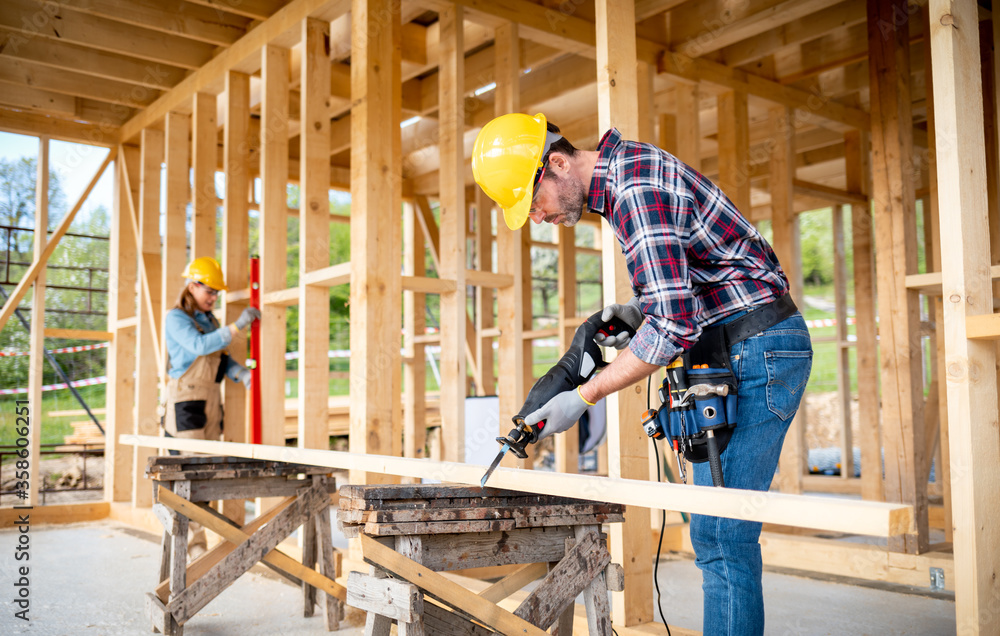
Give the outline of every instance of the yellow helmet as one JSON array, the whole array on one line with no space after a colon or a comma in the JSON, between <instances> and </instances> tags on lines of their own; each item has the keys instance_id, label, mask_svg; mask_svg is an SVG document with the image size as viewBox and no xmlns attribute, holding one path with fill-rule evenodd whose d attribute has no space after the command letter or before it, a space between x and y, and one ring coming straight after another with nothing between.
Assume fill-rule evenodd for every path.
<instances>
[{"instance_id":1,"label":"yellow helmet","mask_svg":"<svg viewBox=\"0 0 1000 636\"><path fill-rule=\"evenodd\" d=\"M193 280L204 284L213 289L223 291L228 291L228 287L226 286L220 264L214 258L208 257L199 257L190 262L185 268L181 276L186 279Z\"/></svg>"},{"instance_id":2,"label":"yellow helmet","mask_svg":"<svg viewBox=\"0 0 1000 636\"><path fill-rule=\"evenodd\" d=\"M541 113L531 116L519 113L511 113L495 118L485 125L478 134L472 154L472 167L475 180L487 195L502 208L507 226L513 230L520 228L526 221L530 209L536 172L542 167L542 160L551 143L562 137L554 133L548 133L546 117Z\"/></svg>"}]
</instances>

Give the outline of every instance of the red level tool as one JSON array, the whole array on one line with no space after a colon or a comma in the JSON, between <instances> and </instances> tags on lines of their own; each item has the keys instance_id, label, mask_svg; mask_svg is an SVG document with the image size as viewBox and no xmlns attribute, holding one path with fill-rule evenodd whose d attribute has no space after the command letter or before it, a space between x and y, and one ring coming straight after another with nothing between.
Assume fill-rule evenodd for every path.
<instances>
[{"instance_id":1,"label":"red level tool","mask_svg":"<svg viewBox=\"0 0 1000 636\"><path fill-rule=\"evenodd\" d=\"M259 362L260 358L260 320L251 322L250 335L250 357L252 377L251 388L251 444L261 444L261 390ZM250 260L250 306L260 310L259 258L253 256Z\"/></svg>"}]
</instances>

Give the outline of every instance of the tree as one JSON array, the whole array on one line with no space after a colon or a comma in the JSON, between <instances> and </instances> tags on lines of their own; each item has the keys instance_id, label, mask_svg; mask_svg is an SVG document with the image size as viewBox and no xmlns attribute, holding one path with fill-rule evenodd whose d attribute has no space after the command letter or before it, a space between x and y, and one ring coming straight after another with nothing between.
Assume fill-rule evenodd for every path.
<instances>
[{"instance_id":1,"label":"tree","mask_svg":"<svg viewBox=\"0 0 1000 636\"><path fill-rule=\"evenodd\" d=\"M37 169L37 159L33 157L23 157L13 160L0 159L0 223L8 226L34 228L35 204ZM66 201L59 174L54 170L50 170L49 185L49 218L50 228L66 211ZM30 250L32 238L28 233L18 232L12 239L12 247L16 246L17 252L25 252Z\"/></svg>"}]
</instances>

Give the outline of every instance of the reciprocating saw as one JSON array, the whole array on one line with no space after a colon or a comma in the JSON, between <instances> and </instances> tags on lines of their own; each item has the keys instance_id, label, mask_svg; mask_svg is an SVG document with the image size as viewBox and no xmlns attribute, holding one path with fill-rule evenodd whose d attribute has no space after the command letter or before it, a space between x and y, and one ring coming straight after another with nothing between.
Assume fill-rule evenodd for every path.
<instances>
[{"instance_id":1,"label":"reciprocating saw","mask_svg":"<svg viewBox=\"0 0 1000 636\"><path fill-rule=\"evenodd\" d=\"M500 463L507 451L512 451L519 458L527 458L526 445L537 442L539 433L545 426L545 420L533 425L526 425L525 418L543 406L560 393L575 389L589 380L597 370L606 366L600 348L593 339L600 333L609 336L617 336L623 333L634 335L634 330L620 318L614 317L609 321L602 321L602 310L592 315L576 330L569 349L555 365L533 385L521 409L512 419L515 426L505 437L497 437L496 441L501 444L501 449L481 480L481 486L485 487L487 480Z\"/></svg>"}]
</instances>

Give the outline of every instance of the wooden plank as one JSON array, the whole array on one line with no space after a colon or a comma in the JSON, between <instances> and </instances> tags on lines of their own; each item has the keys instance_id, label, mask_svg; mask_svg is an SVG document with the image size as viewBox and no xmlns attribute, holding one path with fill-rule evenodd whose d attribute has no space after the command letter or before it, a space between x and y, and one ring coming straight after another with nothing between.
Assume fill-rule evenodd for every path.
<instances>
[{"instance_id":1,"label":"wooden plank","mask_svg":"<svg viewBox=\"0 0 1000 636\"><path fill-rule=\"evenodd\" d=\"M728 90L718 96L719 186L741 212L750 210L749 147L748 114L747 94ZM791 131L786 131L785 135L794 136ZM783 144L784 140L778 140L778 144Z\"/></svg>"},{"instance_id":2,"label":"wooden plank","mask_svg":"<svg viewBox=\"0 0 1000 636\"><path fill-rule=\"evenodd\" d=\"M404 291L404 351L403 404L403 456L419 458L425 457L426 435L426 370L425 345L416 341L415 336L424 333L426 328L425 297L413 284L419 279L427 282L439 280L426 278L424 237L418 227L416 206L408 202L404 207L403 229L404 269L401 285Z\"/></svg>"},{"instance_id":3,"label":"wooden plank","mask_svg":"<svg viewBox=\"0 0 1000 636\"><path fill-rule=\"evenodd\" d=\"M697 170L701 170L701 155L700 150L701 132L699 111L700 89L697 82L690 84L682 82L675 82L675 104L677 120L683 124L678 126L676 135L677 143L676 148L667 149L685 163Z\"/></svg>"},{"instance_id":4,"label":"wooden plank","mask_svg":"<svg viewBox=\"0 0 1000 636\"><path fill-rule=\"evenodd\" d=\"M385 125L393 121L394 29L384 27L398 20L399 5L385 0L355 0L352 5L352 95L356 105L352 112L351 147L351 195L352 199L350 316L352 324L364 324L366 329L351 329L352 359L349 450L356 453L393 453L393 420L399 412L401 399L394 369L400 367L399 338L401 307L401 250L398 242L393 242L399 220L398 215L385 213L393 206L398 185L395 178L387 180L383 170L393 164L394 136L400 134L398 125ZM351 483L370 483L386 480L378 476L355 473L350 476Z\"/></svg>"},{"instance_id":5,"label":"wooden plank","mask_svg":"<svg viewBox=\"0 0 1000 636\"><path fill-rule=\"evenodd\" d=\"M174 306L186 284L181 274L185 265L187 256L187 205L190 200L189 167L191 122L189 116L171 111L165 118L165 145L164 152L165 174L164 211L164 230L160 287L161 324L165 324L166 313ZM166 331L161 329L160 350L166 351ZM160 370L162 382L166 383L166 364Z\"/></svg>"},{"instance_id":6,"label":"wooden plank","mask_svg":"<svg viewBox=\"0 0 1000 636\"><path fill-rule=\"evenodd\" d=\"M829 5L828 0L766 0L753 2L747 1L736 7L719 2L688 3L671 14L673 34L670 47L693 57L704 56L730 45L774 29L790 21L806 17ZM719 23L713 22L711 28L706 29L709 20L715 18ZM724 19L718 20L719 15L725 15Z\"/></svg>"},{"instance_id":7,"label":"wooden plank","mask_svg":"<svg viewBox=\"0 0 1000 636\"><path fill-rule=\"evenodd\" d=\"M118 439L119 434L133 431L133 414L136 330L120 326L124 321L135 317L135 290L137 279L136 240L131 228L131 214L127 201L133 194L127 190L129 180L123 177L122 171L138 164L137 149L126 145L121 152L132 156L130 161L118 161L116 166L114 207L111 220L109 266L108 325L115 333L108 350L108 371L107 398L108 410L105 423L106 441L104 492L106 500L116 502L130 500L133 469L132 462L132 450L123 446Z\"/></svg>"},{"instance_id":8,"label":"wooden plank","mask_svg":"<svg viewBox=\"0 0 1000 636\"><path fill-rule=\"evenodd\" d=\"M380 544L372 538L362 535L361 542L365 561L383 568L398 577L407 580L423 590L428 594L470 615L502 633L524 633L542 636L545 632L520 618L502 609L450 580Z\"/></svg>"},{"instance_id":9,"label":"wooden plank","mask_svg":"<svg viewBox=\"0 0 1000 636\"><path fill-rule=\"evenodd\" d=\"M584 594L587 622L590 633L605 636L609 636L613 631L611 625L611 617L608 605L607 589L602 568L585 589ZM582 542L587 534L598 531L600 526L579 526L574 529L576 543ZM622 580L626 577L623 573Z\"/></svg>"},{"instance_id":10,"label":"wooden plank","mask_svg":"<svg viewBox=\"0 0 1000 636\"><path fill-rule=\"evenodd\" d=\"M99 341L108 341L113 340L114 332L105 331L78 329L45 328L44 333L45 338L62 339L79 339Z\"/></svg>"},{"instance_id":11,"label":"wooden plank","mask_svg":"<svg viewBox=\"0 0 1000 636\"><path fill-rule=\"evenodd\" d=\"M337 12L343 13L350 7L346 2L339 0L292 0L220 54L201 64L196 65L198 69L149 107L122 125L121 139L126 142L146 127L162 118L166 113L186 103L195 95L221 83L224 73L229 70L238 70L242 72L255 72L259 67L253 61L248 64L249 68L241 67L248 58L255 57L262 47L278 40L289 31L295 30L304 18L329 5ZM294 41L283 42L284 46L294 45ZM227 2L225 8L232 8Z\"/></svg>"},{"instance_id":12,"label":"wooden plank","mask_svg":"<svg viewBox=\"0 0 1000 636\"><path fill-rule=\"evenodd\" d=\"M576 544L558 564L518 607L514 614L543 629L552 625L564 610L571 607L576 597L599 575L603 574L604 569L611 561L611 555L601 541L598 532L590 530L577 539Z\"/></svg>"},{"instance_id":13,"label":"wooden plank","mask_svg":"<svg viewBox=\"0 0 1000 636\"><path fill-rule=\"evenodd\" d=\"M956 619L970 634L988 634L1000 631L1000 615L989 609L1000 592L993 573L1000 564L1000 539L989 492L1000 486L995 468L1000 459L1000 441L990 427L998 419L995 343L968 340L968 318L991 313L990 288L986 267L991 263L983 136L981 102L976 96L981 92L980 73L976 71L979 54L976 6L956 5L935 0L929 4L935 116L937 181L939 199L941 251L949 256L942 259L944 332L947 360L947 394L954 532Z\"/></svg>"},{"instance_id":14,"label":"wooden plank","mask_svg":"<svg viewBox=\"0 0 1000 636\"><path fill-rule=\"evenodd\" d=\"M299 275L301 281L308 272L329 267L329 157L329 118L330 64L325 50L329 24L309 17L302 23L301 87L300 128L300 206L299 229L300 260ZM326 287L299 285L298 339L299 343L298 380L298 446L304 448L329 448L327 425L327 400L329 393L329 304L330 292Z\"/></svg>"},{"instance_id":15,"label":"wooden plank","mask_svg":"<svg viewBox=\"0 0 1000 636\"><path fill-rule=\"evenodd\" d=\"M350 572L348 576L347 595L347 604L363 611L375 613L403 623L411 623L418 619L424 612L423 596L415 585L388 578L378 578L358 572Z\"/></svg>"},{"instance_id":16,"label":"wooden plank","mask_svg":"<svg viewBox=\"0 0 1000 636\"><path fill-rule=\"evenodd\" d=\"M164 155L164 132L153 129L142 131L142 143L139 169L138 244L143 283L140 287L139 306L144 309L138 313L136 381L135 389L136 421L135 429L138 434L155 435L159 433L158 394L161 367L159 360L160 325L163 317L161 291L162 278L161 267L162 260L160 235L161 165ZM152 494L144 477L136 471L132 495L133 506L146 507L151 506ZM133 460L136 467L143 466L154 453L152 449L136 448Z\"/></svg>"},{"instance_id":17,"label":"wooden plank","mask_svg":"<svg viewBox=\"0 0 1000 636\"><path fill-rule=\"evenodd\" d=\"M884 501L881 465L881 441L878 408L878 372L876 364L877 349L874 286L873 224L870 206L854 204L851 209L851 239L852 243L856 342L856 368L858 388L859 422L862 474L862 497L867 500ZM867 134L858 131L845 132L846 184L848 190L862 194L867 191L869 183L869 143Z\"/></svg>"},{"instance_id":18,"label":"wooden plank","mask_svg":"<svg viewBox=\"0 0 1000 636\"><path fill-rule=\"evenodd\" d=\"M458 613L439 605L435 601L427 599L424 606L423 620L425 630L429 633L449 634L451 636L489 636L495 632L473 622Z\"/></svg>"},{"instance_id":19,"label":"wooden plank","mask_svg":"<svg viewBox=\"0 0 1000 636\"><path fill-rule=\"evenodd\" d=\"M215 96L207 93L195 93L193 100L192 131L192 171L193 175L192 196L192 222L191 255L192 259L205 256L216 258L217 199L215 184L215 173L217 165L217 135L218 125L216 113L217 107Z\"/></svg>"},{"instance_id":20,"label":"wooden plank","mask_svg":"<svg viewBox=\"0 0 1000 636\"><path fill-rule=\"evenodd\" d=\"M851 411L852 399L850 365L850 350L845 347L838 347L836 356L837 382L839 416L841 459L841 478L850 479L854 477L852 422ZM846 251L845 245L843 208L836 204L832 210L834 269L835 315L836 325L835 330L837 342L847 342L848 336Z\"/></svg>"},{"instance_id":21,"label":"wooden plank","mask_svg":"<svg viewBox=\"0 0 1000 636\"><path fill-rule=\"evenodd\" d=\"M462 83L464 78L463 8L456 7L439 13L440 34L439 145L441 158L440 183L440 276L455 281L456 290L441 297L441 410L444 459L451 461L463 461L465 448L465 431L464 414L467 391L467 367L465 357L460 348L467 338L466 289L466 227L465 192L463 174L464 91Z\"/></svg>"},{"instance_id":22,"label":"wooden plank","mask_svg":"<svg viewBox=\"0 0 1000 636\"><path fill-rule=\"evenodd\" d=\"M107 167L116 158L117 152L113 148L108 153L76 203L65 216L50 237L43 250L35 256L31 265L5 303L0 314L0 330L5 325L25 295L28 289L44 269L48 260L69 228L72 222Z\"/></svg>"},{"instance_id":23,"label":"wooden plank","mask_svg":"<svg viewBox=\"0 0 1000 636\"><path fill-rule=\"evenodd\" d=\"M486 271L468 269L466 272L466 285L484 288L500 289L513 285L513 276L505 274L497 274L492 272Z\"/></svg>"},{"instance_id":24,"label":"wooden plank","mask_svg":"<svg viewBox=\"0 0 1000 636\"><path fill-rule=\"evenodd\" d=\"M625 139L638 139L637 71L634 3L611 0L598 0L596 4L599 131L617 127ZM648 515L632 515L622 524L614 524L611 529L608 544L613 560L625 565L626 591L612 594L613 612L627 626L649 622L653 618L651 565L652 558ZM643 382L638 382L606 398L607 410L609 477L648 479L648 442L635 434L634 425L644 409ZM604 258L602 263L605 304L626 302L633 294L624 257L612 227L602 225L601 242Z\"/></svg>"},{"instance_id":25,"label":"wooden plank","mask_svg":"<svg viewBox=\"0 0 1000 636\"><path fill-rule=\"evenodd\" d=\"M252 180L247 140L250 134L250 78L247 74L231 71L226 74L225 117L223 136L223 160L226 175L222 219L222 264L227 285L231 289L240 289L249 286L249 224L247 195ZM240 443L249 439L249 410L247 406L247 391L241 383L224 382L225 423L223 439ZM248 346L245 332L240 332L231 342L228 349L230 357L242 366L246 364ZM228 292L225 296L225 320L228 325L234 323L248 303L233 298ZM223 503L223 514L240 523L245 515L242 500Z\"/></svg>"},{"instance_id":26,"label":"wooden plank","mask_svg":"<svg viewBox=\"0 0 1000 636\"><path fill-rule=\"evenodd\" d=\"M311 271L302 275L300 281L303 285L327 288L350 283L350 262L321 268Z\"/></svg>"},{"instance_id":27,"label":"wooden plank","mask_svg":"<svg viewBox=\"0 0 1000 636\"><path fill-rule=\"evenodd\" d=\"M575 474L529 472L501 467L494 472L490 482L498 487L548 495L574 497L584 494L594 500L645 508L656 508L840 532L886 536L903 532L912 527L911 507L905 505L752 491L649 482L645 462L641 463L642 479L601 477ZM194 452L302 463L345 470L358 470L429 479L439 479L445 475L450 482L478 487L483 473L483 466L429 460L339 452L175 438L123 435L121 443ZM535 559L529 562L547 561L553 559Z\"/></svg>"},{"instance_id":28,"label":"wooden plank","mask_svg":"<svg viewBox=\"0 0 1000 636\"><path fill-rule=\"evenodd\" d=\"M53 139L106 147L112 146L118 130L108 122L105 126L47 116L43 114L10 109L0 105L0 130L25 135L46 135Z\"/></svg>"},{"instance_id":29,"label":"wooden plank","mask_svg":"<svg viewBox=\"0 0 1000 636\"><path fill-rule=\"evenodd\" d=\"M27 61L4 56L0 61L0 81L18 85L30 86L66 95L137 108L148 106L162 93L161 91L118 81L84 75Z\"/></svg>"},{"instance_id":30,"label":"wooden plank","mask_svg":"<svg viewBox=\"0 0 1000 636\"><path fill-rule=\"evenodd\" d=\"M16 418L16 424L27 426L29 442L27 503L31 506L40 506L40 457L42 430L41 424L43 375L45 364L45 343L46 269L44 265L35 280L33 287L29 340L28 395L29 415L26 419ZM35 214L32 252L35 260L44 253L48 239L49 214L49 178L50 140L40 136L36 166ZM30 412L35 414L37 425L32 426Z\"/></svg>"},{"instance_id":31,"label":"wooden plank","mask_svg":"<svg viewBox=\"0 0 1000 636\"><path fill-rule=\"evenodd\" d=\"M262 97L261 102L261 143L260 178L261 182L260 239L261 298L286 288L287 265L286 242L287 233L288 131L288 94L290 54L288 50L272 45L266 45L261 52ZM283 307L262 303L260 360L262 444L283 444L285 351L286 347L286 313Z\"/></svg>"},{"instance_id":32,"label":"wooden plank","mask_svg":"<svg viewBox=\"0 0 1000 636\"><path fill-rule=\"evenodd\" d=\"M908 503L914 507L916 524L913 533L890 541L890 547L911 553L919 553L927 549L926 482L921 478L924 459L923 443L921 347L919 337L919 307L917 294L905 288L904 275L917 272L916 225L911 222L916 209L909 160L912 151L912 126L908 28L893 22L891 16L907 7L899 2L868 2L872 120L879 123L873 127L873 188L878 297L880 322L879 341L882 397L881 406L885 469L885 495L888 500Z\"/></svg>"},{"instance_id":33,"label":"wooden plank","mask_svg":"<svg viewBox=\"0 0 1000 636\"><path fill-rule=\"evenodd\" d=\"M557 270L559 302L558 306L560 351L568 351L577 327L570 322L577 315L577 270L575 228L558 225L557 236L559 241ZM574 427L560 435L555 436L555 462L556 470L562 472L577 472L579 465L579 428Z\"/></svg>"},{"instance_id":34,"label":"wooden plank","mask_svg":"<svg viewBox=\"0 0 1000 636\"><path fill-rule=\"evenodd\" d=\"M543 563L533 563L524 565L512 573L497 581L479 593L480 596L492 602L496 603L508 597L529 583L543 577L547 574L547 565Z\"/></svg>"}]
</instances>

